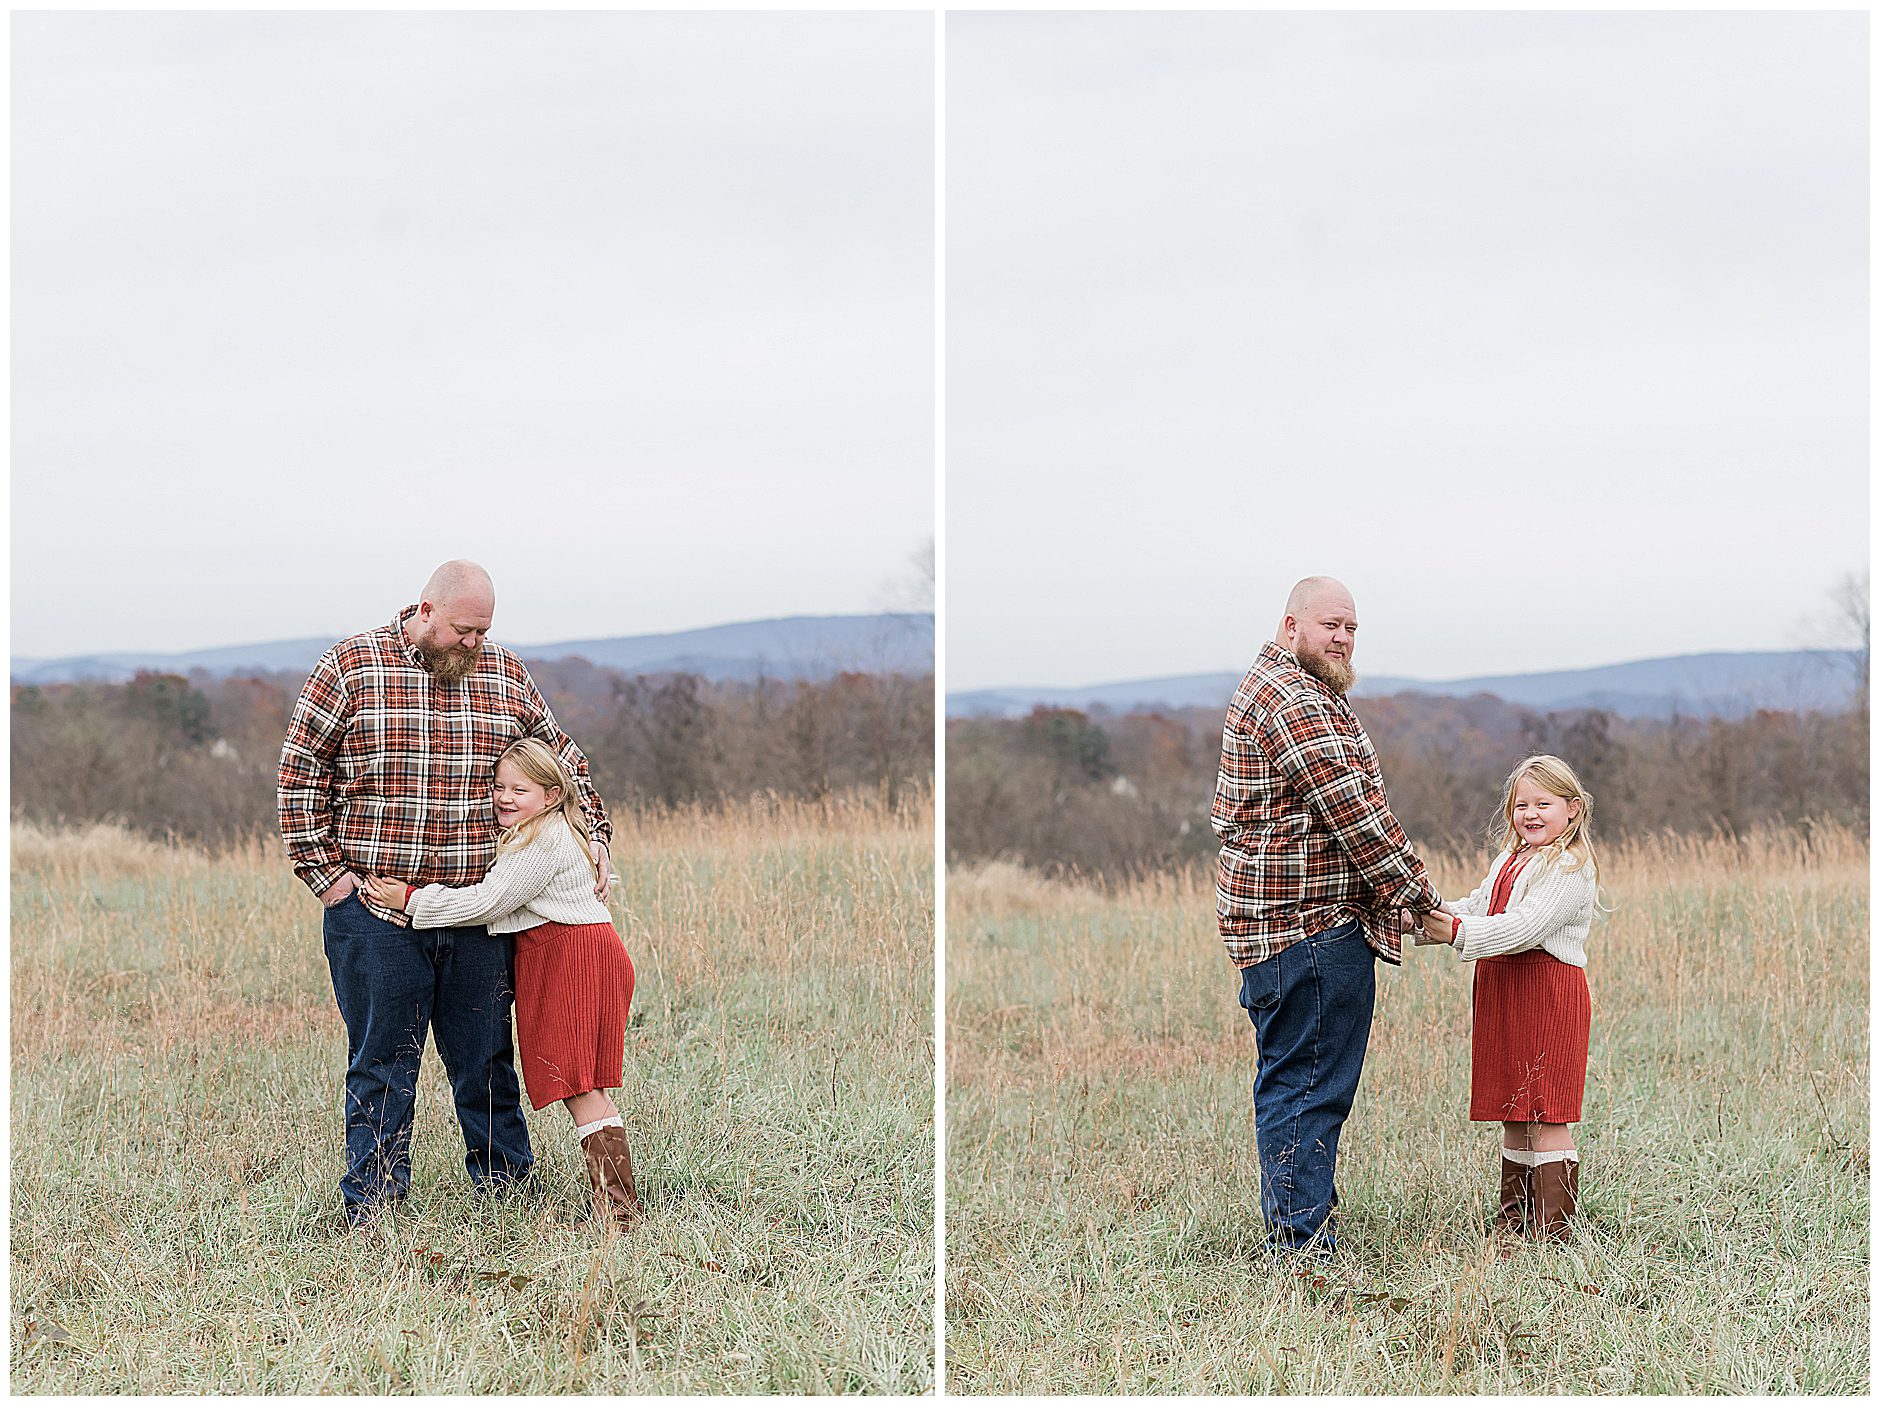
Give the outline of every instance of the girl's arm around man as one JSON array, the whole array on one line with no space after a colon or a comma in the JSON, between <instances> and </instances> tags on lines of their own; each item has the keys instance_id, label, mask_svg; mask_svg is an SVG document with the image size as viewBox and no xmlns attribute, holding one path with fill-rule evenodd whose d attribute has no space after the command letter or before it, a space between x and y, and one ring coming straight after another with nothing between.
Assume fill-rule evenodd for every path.
<instances>
[{"instance_id":1,"label":"girl's arm around man","mask_svg":"<svg viewBox=\"0 0 1880 1406\"><path fill-rule=\"evenodd\" d=\"M502 852L482 882L464 887L429 885L411 894L405 907L413 927L428 928L478 925L514 912L540 897L568 866L571 833L563 823L555 822L552 832L539 833L529 844Z\"/></svg>"}]
</instances>

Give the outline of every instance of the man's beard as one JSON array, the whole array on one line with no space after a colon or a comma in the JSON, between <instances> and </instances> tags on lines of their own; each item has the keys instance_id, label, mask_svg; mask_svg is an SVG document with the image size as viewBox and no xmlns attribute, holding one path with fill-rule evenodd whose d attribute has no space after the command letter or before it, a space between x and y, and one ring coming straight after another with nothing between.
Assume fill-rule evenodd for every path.
<instances>
[{"instance_id":1,"label":"man's beard","mask_svg":"<svg viewBox=\"0 0 1880 1406\"><path fill-rule=\"evenodd\" d=\"M1355 669L1346 661L1333 659L1321 653L1312 653L1297 649L1295 656L1302 670L1318 680L1337 695L1344 696L1357 680Z\"/></svg>"},{"instance_id":2,"label":"man's beard","mask_svg":"<svg viewBox=\"0 0 1880 1406\"><path fill-rule=\"evenodd\" d=\"M433 637L417 641L416 648L437 680L447 683L460 681L474 671L480 661L480 645L476 651L465 651L461 646L442 649L436 648Z\"/></svg>"}]
</instances>

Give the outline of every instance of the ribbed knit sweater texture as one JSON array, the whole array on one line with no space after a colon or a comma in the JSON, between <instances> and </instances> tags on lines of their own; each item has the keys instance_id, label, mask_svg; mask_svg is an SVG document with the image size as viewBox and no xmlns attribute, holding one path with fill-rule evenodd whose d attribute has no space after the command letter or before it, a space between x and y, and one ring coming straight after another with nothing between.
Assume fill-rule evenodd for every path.
<instances>
[{"instance_id":1,"label":"ribbed knit sweater texture","mask_svg":"<svg viewBox=\"0 0 1880 1406\"><path fill-rule=\"evenodd\" d=\"M1465 898L1451 901L1448 906L1463 920L1453 946L1457 956L1471 960L1541 949L1565 963L1582 968L1587 966L1585 945L1596 904L1597 876L1594 866L1574 856L1559 856L1544 864L1539 856L1530 857L1515 879L1505 912L1489 917L1486 912L1497 875L1513 859L1513 851L1503 850L1482 884Z\"/></svg>"},{"instance_id":2,"label":"ribbed knit sweater texture","mask_svg":"<svg viewBox=\"0 0 1880 1406\"><path fill-rule=\"evenodd\" d=\"M426 886L411 894L405 909L414 928L487 925L491 932L514 933L549 922L574 925L612 922L607 905L594 894L594 874L583 843L560 814L545 820L528 845L504 850L481 882L466 887Z\"/></svg>"}]
</instances>

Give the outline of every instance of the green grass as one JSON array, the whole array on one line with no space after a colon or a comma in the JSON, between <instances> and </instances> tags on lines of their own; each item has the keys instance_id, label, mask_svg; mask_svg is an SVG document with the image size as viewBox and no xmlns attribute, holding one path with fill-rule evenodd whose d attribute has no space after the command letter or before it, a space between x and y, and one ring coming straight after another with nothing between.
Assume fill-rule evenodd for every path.
<instances>
[{"instance_id":1,"label":"green grass","mask_svg":"<svg viewBox=\"0 0 1880 1406\"><path fill-rule=\"evenodd\" d=\"M427 1048L416 1124L412 1197L370 1231L347 1231L338 1212L344 1037L321 953L318 908L271 849L214 858L111 834L48 835L15 826L12 958L11 1389L25 1393L619 1393L923 1392L933 1385L931 817L859 802L625 825L618 921L639 972L621 1103L648 1218L617 1238L588 1217L583 1170L565 1112L529 1113L542 1184L506 1201L471 1193L441 1065Z\"/></svg>"},{"instance_id":2,"label":"green grass","mask_svg":"<svg viewBox=\"0 0 1880 1406\"><path fill-rule=\"evenodd\" d=\"M1413 949L1403 970L1384 972L1363 1083L1340 1149L1341 1252L1322 1266L1272 1261L1263 1253L1252 1108L1254 1040L1217 935L1208 876L1104 891L1046 883L1001 865L955 874L949 885L948 1389L965 1393L1868 1393L1868 863L1856 836L1766 836L1740 847L1668 842L1609 857L1605 886L1620 908L1590 939L1594 1027L1582 1145L1582 1215L1574 1242L1497 1259L1481 1230L1492 1211L1498 1129L1467 1122L1469 971L1445 949ZM1478 878L1453 861L1438 872L1439 887L1457 892Z\"/></svg>"}]
</instances>

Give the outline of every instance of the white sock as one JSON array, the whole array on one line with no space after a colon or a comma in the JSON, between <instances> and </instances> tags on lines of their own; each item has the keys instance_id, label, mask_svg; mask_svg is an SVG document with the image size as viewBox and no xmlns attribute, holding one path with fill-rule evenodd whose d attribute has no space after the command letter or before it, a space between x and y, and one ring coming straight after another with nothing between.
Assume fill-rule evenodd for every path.
<instances>
[{"instance_id":1,"label":"white sock","mask_svg":"<svg viewBox=\"0 0 1880 1406\"><path fill-rule=\"evenodd\" d=\"M614 1114L590 1123L578 1125L576 1129L578 1141L583 1141L593 1133L606 1127L623 1127L623 1121L620 1115Z\"/></svg>"},{"instance_id":2,"label":"white sock","mask_svg":"<svg viewBox=\"0 0 1880 1406\"><path fill-rule=\"evenodd\" d=\"M1544 1151L1531 1154L1534 1160L1530 1165L1537 1166L1562 1161L1572 1161L1577 1162L1579 1159L1577 1149L1563 1149L1565 1150Z\"/></svg>"},{"instance_id":3,"label":"white sock","mask_svg":"<svg viewBox=\"0 0 1880 1406\"><path fill-rule=\"evenodd\" d=\"M1537 1165L1537 1159L1541 1154L1524 1149L1512 1148L1504 1146L1502 1150L1503 1158L1516 1164L1532 1168Z\"/></svg>"}]
</instances>

